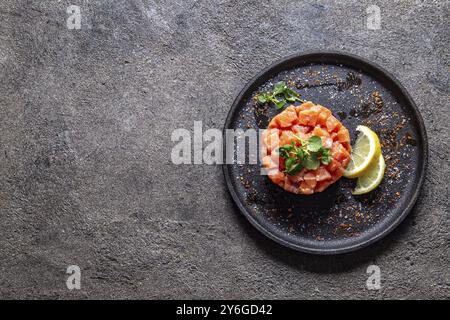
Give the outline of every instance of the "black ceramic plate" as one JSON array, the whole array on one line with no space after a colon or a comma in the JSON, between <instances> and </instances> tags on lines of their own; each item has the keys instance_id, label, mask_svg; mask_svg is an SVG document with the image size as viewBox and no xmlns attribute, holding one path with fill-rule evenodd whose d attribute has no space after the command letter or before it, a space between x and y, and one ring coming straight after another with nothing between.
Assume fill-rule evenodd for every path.
<instances>
[{"instance_id":1,"label":"black ceramic plate","mask_svg":"<svg viewBox=\"0 0 450 320\"><path fill-rule=\"evenodd\" d=\"M398 81L378 66L361 58L352 55L334 52L319 52L290 56L266 68L248 83L235 100L226 120L225 129L266 128L269 120L280 111L272 106L259 106L253 99L258 92L271 90L274 83L283 80L297 87L303 98L328 107L350 131L352 143L355 139L355 128L360 124L369 126L379 135L387 166L383 183L374 191L364 196L353 196L350 192L356 181L343 178L323 192L308 196L291 194L270 182L267 176L260 175L260 165L224 165L223 170L228 188L239 209L254 226L265 235L281 244L300 251L318 254L336 254L356 250L377 241L393 230L411 210L416 201L424 180L428 154L427 138L423 121L412 99Z\"/></svg>"}]
</instances>

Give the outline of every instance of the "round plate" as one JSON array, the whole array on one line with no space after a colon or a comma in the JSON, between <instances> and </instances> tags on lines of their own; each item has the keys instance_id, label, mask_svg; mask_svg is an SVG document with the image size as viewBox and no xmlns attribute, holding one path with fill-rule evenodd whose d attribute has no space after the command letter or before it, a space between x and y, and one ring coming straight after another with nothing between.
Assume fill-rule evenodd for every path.
<instances>
[{"instance_id":1,"label":"round plate","mask_svg":"<svg viewBox=\"0 0 450 320\"><path fill-rule=\"evenodd\" d=\"M307 196L291 194L276 186L265 176L260 174L260 165L224 164L223 170L228 188L239 209L256 228L270 238L283 245L304 252L318 254L336 254L357 250L378 240L390 233L409 213L416 201L424 180L428 156L428 148L425 128L420 114L414 102L400 83L380 67L357 56L335 52L318 52L289 56L263 70L246 85L235 100L227 118L224 129L265 129L270 119L281 111L272 106L261 106L253 99L258 92L271 91L275 82L285 81L296 87L302 98L328 107L339 120L349 129L353 143L355 139L355 128L360 124L369 126L379 135L387 166L383 182L377 189L363 196L350 195L356 181L343 178L323 192Z\"/></svg>"}]
</instances>

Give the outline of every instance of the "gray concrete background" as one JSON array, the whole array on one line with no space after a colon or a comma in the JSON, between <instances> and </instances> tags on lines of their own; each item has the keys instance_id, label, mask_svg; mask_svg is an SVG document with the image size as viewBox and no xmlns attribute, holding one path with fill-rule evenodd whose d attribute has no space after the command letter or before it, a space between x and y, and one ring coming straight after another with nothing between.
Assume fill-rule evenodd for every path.
<instances>
[{"instance_id":1,"label":"gray concrete background","mask_svg":"<svg viewBox=\"0 0 450 320\"><path fill-rule=\"evenodd\" d=\"M449 1L225 1L97 1L67 0L51 1L1 0L0 8L0 298L205 298L450 298L449 179ZM232 101L244 84L259 70L279 58L293 53L320 49L336 49L356 54L376 62L394 74L409 91L421 110L429 133L430 157L428 173L422 196L410 217L388 238L362 251L338 257L317 257L298 253L277 245L257 232L236 210L227 192L220 168L215 166L175 166L170 163L171 133L175 128L193 128L193 120L203 120L206 128L221 128ZM373 292L365 288L367 266L374 263L381 267L383 289ZM82 268L82 290L69 291L66 287L66 267L74 263ZM82 30L67 30L65 9L71 4L80 5L82 12ZM366 28L366 6L376 4L381 8L382 30L373 31Z\"/></svg>"}]
</instances>

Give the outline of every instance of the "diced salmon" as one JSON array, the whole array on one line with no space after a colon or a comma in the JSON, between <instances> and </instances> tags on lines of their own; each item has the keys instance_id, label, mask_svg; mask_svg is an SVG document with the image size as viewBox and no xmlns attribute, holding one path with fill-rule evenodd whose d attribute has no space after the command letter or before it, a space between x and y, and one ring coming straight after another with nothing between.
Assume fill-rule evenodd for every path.
<instances>
[{"instance_id":1,"label":"diced salmon","mask_svg":"<svg viewBox=\"0 0 450 320\"><path fill-rule=\"evenodd\" d=\"M271 120L268 131L262 134L262 143L266 147L267 155L262 160L262 164L268 171L269 178L276 184L288 191L294 193L307 195L316 192L321 192L341 177L350 159L350 137L347 129L332 115L331 111L324 107L319 105L314 105L311 101L298 106L290 106ZM277 148L283 145L290 144L294 141L299 145L299 142L296 136L303 140L307 140L313 135L321 137L324 148L331 148L331 154L332 158L327 166L322 164L315 170L309 170L304 168L296 174L292 176L284 173L285 167L285 159L279 157Z\"/></svg>"},{"instance_id":2,"label":"diced salmon","mask_svg":"<svg viewBox=\"0 0 450 320\"><path fill-rule=\"evenodd\" d=\"M285 145L293 143L291 142L295 142L299 139L296 139L294 133L291 131L287 130L283 130L280 137L280 146L284 146Z\"/></svg>"},{"instance_id":3,"label":"diced salmon","mask_svg":"<svg viewBox=\"0 0 450 320\"><path fill-rule=\"evenodd\" d=\"M306 173L304 177L304 180L310 188L314 189L317 183L316 176L313 171Z\"/></svg>"},{"instance_id":4,"label":"diced salmon","mask_svg":"<svg viewBox=\"0 0 450 320\"><path fill-rule=\"evenodd\" d=\"M270 166L276 168L280 168L284 167L285 159L284 159L278 155L280 154L275 150L270 154L270 159L271 163ZM263 160L264 162L264 159Z\"/></svg>"},{"instance_id":5,"label":"diced salmon","mask_svg":"<svg viewBox=\"0 0 450 320\"><path fill-rule=\"evenodd\" d=\"M350 154L347 155L349 156L343 159L341 165L342 163L342 166L344 169L347 168L348 165L350 161Z\"/></svg>"},{"instance_id":6,"label":"diced salmon","mask_svg":"<svg viewBox=\"0 0 450 320\"><path fill-rule=\"evenodd\" d=\"M310 102L312 101L308 101L304 103L303 103L300 105L296 107L297 113L299 113L301 111L310 109L313 105L314 107L314 103Z\"/></svg>"},{"instance_id":7,"label":"diced salmon","mask_svg":"<svg viewBox=\"0 0 450 320\"><path fill-rule=\"evenodd\" d=\"M275 120L274 122L275 118L274 118L269 122L268 129L278 128L278 124Z\"/></svg>"},{"instance_id":8,"label":"diced salmon","mask_svg":"<svg viewBox=\"0 0 450 320\"><path fill-rule=\"evenodd\" d=\"M326 125L328 132L338 131L342 125L341 124L332 114L331 116L329 116L326 122Z\"/></svg>"},{"instance_id":9,"label":"diced salmon","mask_svg":"<svg viewBox=\"0 0 450 320\"><path fill-rule=\"evenodd\" d=\"M298 189L299 189L299 185L297 183L293 182L289 179L288 174L285 178L284 182L284 186L285 190L293 193L297 193Z\"/></svg>"},{"instance_id":10,"label":"diced salmon","mask_svg":"<svg viewBox=\"0 0 450 320\"><path fill-rule=\"evenodd\" d=\"M316 125L318 117L318 112L314 110L308 109L310 110L304 110L299 112L298 119L299 124L303 125L310 126L314 127Z\"/></svg>"},{"instance_id":11,"label":"diced salmon","mask_svg":"<svg viewBox=\"0 0 450 320\"><path fill-rule=\"evenodd\" d=\"M316 135L320 137L329 137L330 135L327 131L320 127L320 125L316 125L313 130L313 135Z\"/></svg>"},{"instance_id":12,"label":"diced salmon","mask_svg":"<svg viewBox=\"0 0 450 320\"><path fill-rule=\"evenodd\" d=\"M302 169L296 174L288 177L290 178L292 182L301 183L299 182L304 181L304 179L305 173L309 170L305 169Z\"/></svg>"},{"instance_id":13,"label":"diced salmon","mask_svg":"<svg viewBox=\"0 0 450 320\"><path fill-rule=\"evenodd\" d=\"M326 167L329 172L333 172L335 171L342 166L340 162L334 159L331 159L330 163Z\"/></svg>"},{"instance_id":14,"label":"diced salmon","mask_svg":"<svg viewBox=\"0 0 450 320\"><path fill-rule=\"evenodd\" d=\"M261 141L266 145L267 145L267 138L270 131L270 129L264 129L266 130L262 130L260 137Z\"/></svg>"},{"instance_id":15,"label":"diced salmon","mask_svg":"<svg viewBox=\"0 0 450 320\"><path fill-rule=\"evenodd\" d=\"M338 161L342 164L346 160L348 161L350 159L350 155L348 151L338 142L334 142L331 150L332 154L332 158Z\"/></svg>"},{"instance_id":16,"label":"diced salmon","mask_svg":"<svg viewBox=\"0 0 450 320\"><path fill-rule=\"evenodd\" d=\"M332 176L331 175L327 170L325 167L321 166L316 170L315 171L315 178L317 182L318 182L331 179Z\"/></svg>"},{"instance_id":17,"label":"diced salmon","mask_svg":"<svg viewBox=\"0 0 450 320\"><path fill-rule=\"evenodd\" d=\"M326 109L327 108L322 107L322 109L319 114L318 118L318 122L321 126L326 127L326 123L329 117L332 115L330 110Z\"/></svg>"},{"instance_id":18,"label":"diced salmon","mask_svg":"<svg viewBox=\"0 0 450 320\"><path fill-rule=\"evenodd\" d=\"M320 125L316 125L313 131L312 130L312 135L315 135L321 137L323 146L326 148L331 148L333 141L330 137L330 135L327 131L320 127Z\"/></svg>"},{"instance_id":19,"label":"diced salmon","mask_svg":"<svg viewBox=\"0 0 450 320\"><path fill-rule=\"evenodd\" d=\"M342 143L346 143L350 141L350 137L349 132L345 127L341 127L338 132L337 135L338 141Z\"/></svg>"},{"instance_id":20,"label":"diced salmon","mask_svg":"<svg viewBox=\"0 0 450 320\"><path fill-rule=\"evenodd\" d=\"M282 182L284 183L285 175L284 173L278 170L270 170L268 174L269 178L275 183L278 184Z\"/></svg>"},{"instance_id":21,"label":"diced salmon","mask_svg":"<svg viewBox=\"0 0 450 320\"><path fill-rule=\"evenodd\" d=\"M275 139L276 141L280 140L278 138L281 130L274 128L271 129L267 129L262 132L261 137L263 143L269 146L272 144L272 140Z\"/></svg>"},{"instance_id":22,"label":"diced salmon","mask_svg":"<svg viewBox=\"0 0 450 320\"><path fill-rule=\"evenodd\" d=\"M336 132L332 132L330 135L330 137L334 140L332 141L337 141L338 137Z\"/></svg>"},{"instance_id":23,"label":"diced salmon","mask_svg":"<svg viewBox=\"0 0 450 320\"><path fill-rule=\"evenodd\" d=\"M299 125L298 126L297 124L292 126L292 131L295 133L306 133L310 132L311 128L307 126Z\"/></svg>"},{"instance_id":24,"label":"diced salmon","mask_svg":"<svg viewBox=\"0 0 450 320\"><path fill-rule=\"evenodd\" d=\"M333 141L331 137L321 137L322 139L323 146L326 148L331 148L332 146Z\"/></svg>"},{"instance_id":25,"label":"diced salmon","mask_svg":"<svg viewBox=\"0 0 450 320\"><path fill-rule=\"evenodd\" d=\"M267 155L262 159L262 163L263 167L269 170L269 169L273 169L279 167L272 161L271 156Z\"/></svg>"},{"instance_id":26,"label":"diced salmon","mask_svg":"<svg viewBox=\"0 0 450 320\"><path fill-rule=\"evenodd\" d=\"M342 145L350 154L352 149L350 143L350 142L343 142Z\"/></svg>"},{"instance_id":27,"label":"diced salmon","mask_svg":"<svg viewBox=\"0 0 450 320\"><path fill-rule=\"evenodd\" d=\"M341 178L345 169L342 166L337 169L337 170L332 173L332 177L331 181L334 182L338 180L340 178Z\"/></svg>"},{"instance_id":28,"label":"diced salmon","mask_svg":"<svg viewBox=\"0 0 450 320\"><path fill-rule=\"evenodd\" d=\"M280 145L280 141L279 134L280 130L276 129L268 129L269 132L265 140L266 141L262 140L264 141L268 148L268 152L269 154L273 151L271 150L277 149Z\"/></svg>"},{"instance_id":29,"label":"diced salmon","mask_svg":"<svg viewBox=\"0 0 450 320\"><path fill-rule=\"evenodd\" d=\"M309 186L304 180L303 182L301 182L299 190L301 194L309 195L314 193L314 189Z\"/></svg>"},{"instance_id":30,"label":"diced salmon","mask_svg":"<svg viewBox=\"0 0 450 320\"><path fill-rule=\"evenodd\" d=\"M282 112L273 118L269 125L269 128L274 127L287 128L291 126L296 122L298 117L297 116L296 110L294 106L289 106Z\"/></svg>"},{"instance_id":31,"label":"diced salmon","mask_svg":"<svg viewBox=\"0 0 450 320\"><path fill-rule=\"evenodd\" d=\"M298 137L303 140L308 140L312 135L312 133L304 133L300 132L296 134L297 136Z\"/></svg>"},{"instance_id":32,"label":"diced salmon","mask_svg":"<svg viewBox=\"0 0 450 320\"><path fill-rule=\"evenodd\" d=\"M318 116L324 109L325 108L319 105L314 105L311 107L310 108L311 111L315 111L317 114Z\"/></svg>"}]
</instances>

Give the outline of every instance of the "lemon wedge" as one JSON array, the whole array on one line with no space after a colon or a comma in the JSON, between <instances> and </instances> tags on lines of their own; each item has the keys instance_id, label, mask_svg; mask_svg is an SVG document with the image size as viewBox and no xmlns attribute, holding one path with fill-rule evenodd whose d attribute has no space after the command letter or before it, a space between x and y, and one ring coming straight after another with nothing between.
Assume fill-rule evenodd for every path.
<instances>
[{"instance_id":1,"label":"lemon wedge","mask_svg":"<svg viewBox=\"0 0 450 320\"><path fill-rule=\"evenodd\" d=\"M386 166L385 164L384 157L380 154L377 159L377 161L366 170L366 173L358 178L356 188L352 192L353 195L361 195L369 192L375 189L381 182L383 178Z\"/></svg>"},{"instance_id":2,"label":"lemon wedge","mask_svg":"<svg viewBox=\"0 0 450 320\"><path fill-rule=\"evenodd\" d=\"M359 133L356 140L355 144L352 149L351 155L351 159L346 169L343 174L344 177L349 178L354 178L359 177L366 174L367 170L379 162L379 158L381 154L381 146L377 134L369 128L365 126L359 125L356 129Z\"/></svg>"}]
</instances>

